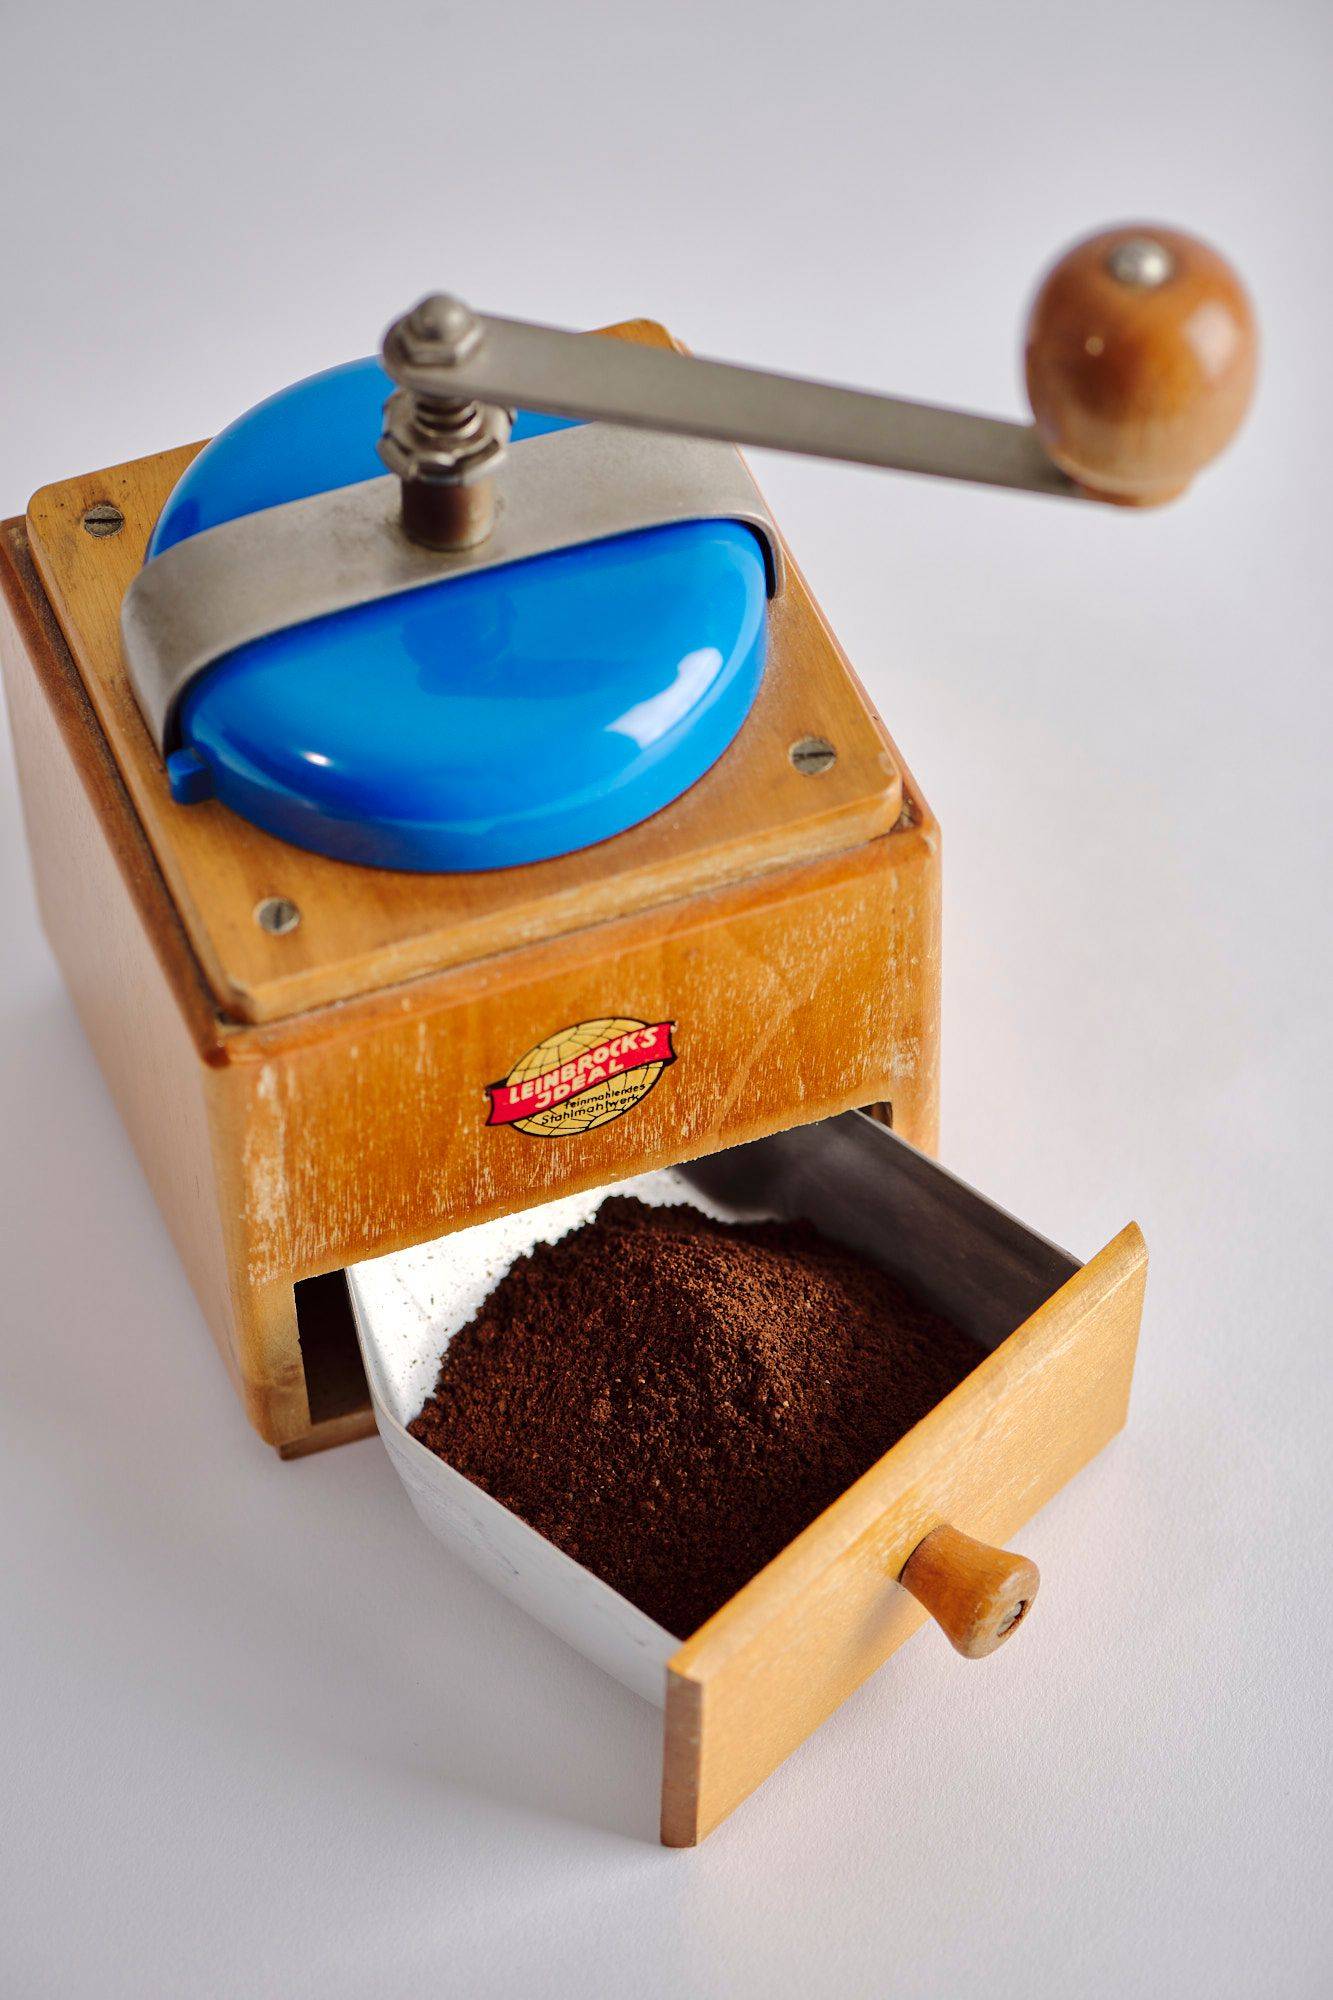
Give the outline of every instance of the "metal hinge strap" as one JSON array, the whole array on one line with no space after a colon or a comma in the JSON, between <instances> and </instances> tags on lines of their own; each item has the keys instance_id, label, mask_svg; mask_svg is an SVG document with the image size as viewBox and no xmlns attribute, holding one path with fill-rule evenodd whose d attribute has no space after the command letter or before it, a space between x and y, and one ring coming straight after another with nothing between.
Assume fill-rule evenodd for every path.
<instances>
[{"instance_id":1,"label":"metal hinge strap","mask_svg":"<svg viewBox=\"0 0 1333 2000\"><path fill-rule=\"evenodd\" d=\"M183 693L202 671L240 646L327 615L532 557L644 529L703 519L732 519L753 528L764 547L770 596L781 588L782 556L776 528L738 452L729 444L649 433L598 423L526 440L511 450L495 527L484 544L461 551L435 551L410 540L399 523L401 485L395 476L374 479L259 511L201 532L146 563L126 594L120 616L129 679L150 731L164 756L173 746L176 716Z\"/></svg>"}]
</instances>

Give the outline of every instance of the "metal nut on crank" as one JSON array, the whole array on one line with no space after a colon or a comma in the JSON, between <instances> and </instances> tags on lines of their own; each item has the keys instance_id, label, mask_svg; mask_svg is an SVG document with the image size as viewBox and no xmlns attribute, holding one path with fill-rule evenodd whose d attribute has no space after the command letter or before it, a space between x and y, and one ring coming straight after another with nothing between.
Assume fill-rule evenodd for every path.
<instances>
[{"instance_id":1,"label":"metal nut on crank","mask_svg":"<svg viewBox=\"0 0 1333 2000\"><path fill-rule=\"evenodd\" d=\"M396 382L437 394L447 393L436 372L457 364L475 350L482 337L481 325L473 311L460 300L448 294L432 294L420 300L412 310L394 322L385 335L382 353L387 370ZM424 371L423 379L414 379L418 371Z\"/></svg>"},{"instance_id":2,"label":"metal nut on crank","mask_svg":"<svg viewBox=\"0 0 1333 2000\"><path fill-rule=\"evenodd\" d=\"M505 456L511 422L510 412L488 405L472 405L473 417L458 429L437 428L423 421L420 400L409 390L399 389L386 402L384 414L384 430L378 444L379 456L388 469L402 480L442 481L463 485L497 471Z\"/></svg>"}]
</instances>

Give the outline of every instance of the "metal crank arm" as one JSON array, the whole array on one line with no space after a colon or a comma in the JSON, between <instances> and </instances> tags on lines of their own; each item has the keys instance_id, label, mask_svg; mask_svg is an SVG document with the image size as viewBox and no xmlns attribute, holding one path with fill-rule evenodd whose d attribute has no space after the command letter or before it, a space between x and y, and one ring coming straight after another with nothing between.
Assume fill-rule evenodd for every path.
<instances>
[{"instance_id":1,"label":"metal crank arm","mask_svg":"<svg viewBox=\"0 0 1333 2000\"><path fill-rule=\"evenodd\" d=\"M556 414L1000 487L1078 498L1081 489L1048 458L1032 425L655 349L624 341L604 341L534 323L473 314L477 337L458 360L437 365L430 393L499 406L517 405Z\"/></svg>"}]
</instances>

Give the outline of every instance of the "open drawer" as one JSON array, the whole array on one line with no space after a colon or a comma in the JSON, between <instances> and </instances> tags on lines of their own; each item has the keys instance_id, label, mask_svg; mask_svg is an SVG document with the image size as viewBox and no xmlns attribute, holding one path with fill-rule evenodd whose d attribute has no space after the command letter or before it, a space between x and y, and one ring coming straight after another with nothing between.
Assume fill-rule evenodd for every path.
<instances>
[{"instance_id":1,"label":"open drawer","mask_svg":"<svg viewBox=\"0 0 1333 2000\"><path fill-rule=\"evenodd\" d=\"M690 1846L710 1831L918 1627L927 1612L898 1580L925 1538L943 1524L988 1543L1004 1543L1124 1424L1147 1270L1143 1237L1132 1224L1083 1267L870 1118L854 1111L667 1170L484 1223L348 1270L349 1285L378 1427L420 1517L437 1536L508 1595L664 1711L663 1842ZM440 1352L517 1255L584 1222L612 1190L650 1201L685 1201L730 1219L801 1216L885 1268L990 1351L972 1373L685 1642L681 1642L420 1444L404 1429L433 1387Z\"/></svg>"}]
</instances>

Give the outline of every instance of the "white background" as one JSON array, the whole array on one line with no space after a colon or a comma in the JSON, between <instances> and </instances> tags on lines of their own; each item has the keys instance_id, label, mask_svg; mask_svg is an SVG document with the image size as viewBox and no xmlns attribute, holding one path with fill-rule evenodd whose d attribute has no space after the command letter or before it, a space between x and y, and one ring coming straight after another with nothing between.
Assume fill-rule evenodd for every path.
<instances>
[{"instance_id":1,"label":"white background","mask_svg":"<svg viewBox=\"0 0 1333 2000\"><path fill-rule=\"evenodd\" d=\"M1234 452L1179 509L1145 519L760 457L757 470L804 566L946 828L945 1159L969 1179L1083 1255L1137 1215L1155 1259L1130 1428L1021 1538L1046 1579L1033 1624L996 1660L972 1667L923 1632L698 1853L655 1848L660 1719L458 1569L422 1535L376 1441L286 1467L247 1431L37 929L10 761L0 762L0 1504L3 1533L0 1991L17 1996L716 1995L1311 1996L1333 1984L1328 1878L1329 980L1329 9L1298 4L651 5L30 5L0 0L0 498L14 512L37 484L204 435L283 382L372 347L387 316L439 283L491 308L577 325L656 314L699 350L1016 413L1020 315L1042 260L1091 225L1146 214L1211 234L1248 274L1265 326L1265 375L1255 417Z\"/></svg>"}]
</instances>

